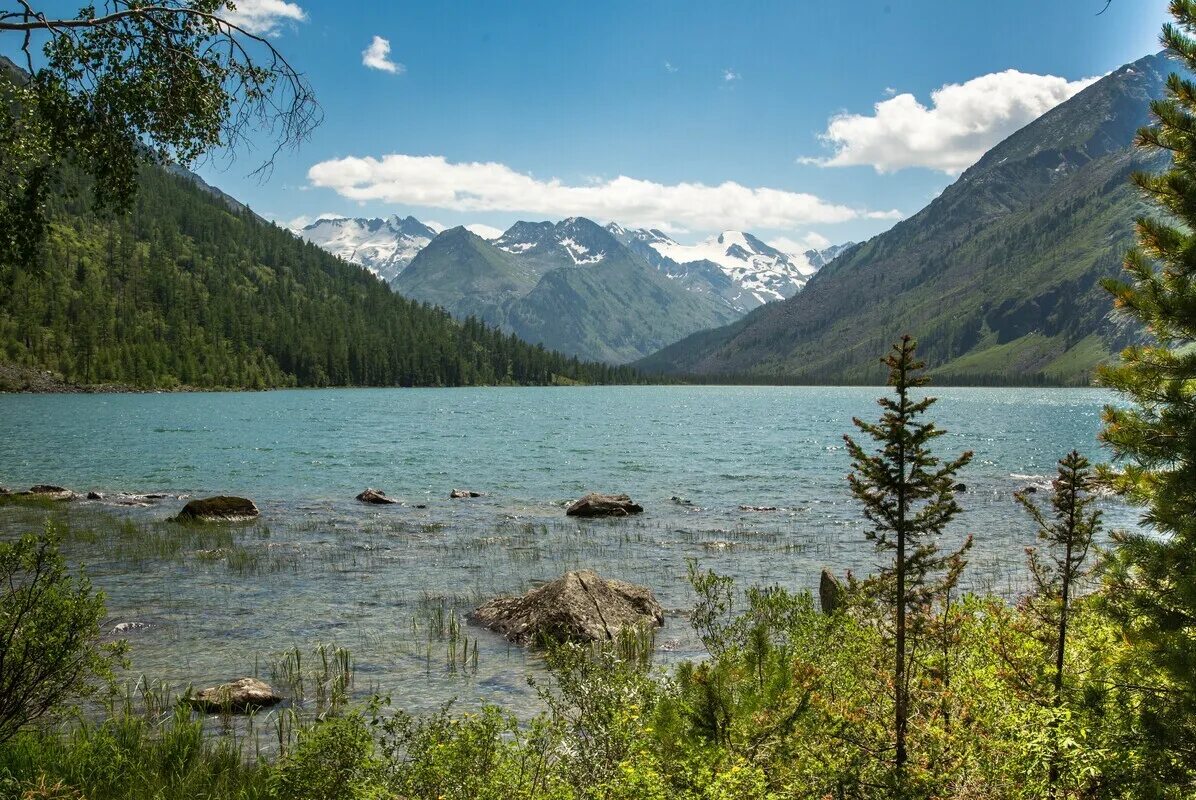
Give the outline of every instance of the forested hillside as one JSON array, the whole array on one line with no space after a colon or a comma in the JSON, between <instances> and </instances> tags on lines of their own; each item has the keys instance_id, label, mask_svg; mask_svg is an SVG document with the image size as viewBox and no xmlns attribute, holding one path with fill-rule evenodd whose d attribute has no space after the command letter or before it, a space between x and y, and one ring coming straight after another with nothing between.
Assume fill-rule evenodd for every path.
<instances>
[{"instance_id":1,"label":"forested hillside","mask_svg":"<svg viewBox=\"0 0 1196 800\"><path fill-rule=\"evenodd\" d=\"M400 297L363 268L346 263L206 191L187 178L145 164L134 210L117 218L96 209L77 176L70 176L51 202L51 233L37 264L0 264L0 361L60 372L67 381L81 384L122 383L145 388L363 385L446 386L481 384L540 384L574 381L602 383L637 380L631 369L584 363L523 342L471 319L458 324L443 311Z\"/></svg>"}]
</instances>

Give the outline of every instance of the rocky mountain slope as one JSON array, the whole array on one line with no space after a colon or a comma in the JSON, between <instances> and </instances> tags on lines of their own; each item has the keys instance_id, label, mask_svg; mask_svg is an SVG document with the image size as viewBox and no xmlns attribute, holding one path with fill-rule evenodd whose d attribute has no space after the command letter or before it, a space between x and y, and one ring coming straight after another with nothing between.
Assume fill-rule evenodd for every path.
<instances>
[{"instance_id":1,"label":"rocky mountain slope","mask_svg":"<svg viewBox=\"0 0 1196 800\"><path fill-rule=\"evenodd\" d=\"M784 302L767 305L733 325L685 339L638 363L643 369L819 382L875 382L884 379L878 360L892 340L906 331L920 337L923 355L942 379L960 382L1087 383L1095 366L1140 334L1111 315L1111 303L1098 280L1118 273L1122 256L1132 242L1133 219L1147 209L1127 179L1134 170L1158 168L1165 160L1132 148L1135 130L1149 121L1148 101L1161 96L1172 63L1159 53L1116 70L998 144L919 213L865 243L849 249L810 279L804 290Z\"/></svg>"}]
</instances>

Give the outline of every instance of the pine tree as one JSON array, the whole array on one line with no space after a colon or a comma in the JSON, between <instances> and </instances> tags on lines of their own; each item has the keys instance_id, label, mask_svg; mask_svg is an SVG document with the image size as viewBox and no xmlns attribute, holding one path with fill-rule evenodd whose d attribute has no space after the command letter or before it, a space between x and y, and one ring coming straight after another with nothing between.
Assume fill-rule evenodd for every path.
<instances>
[{"instance_id":1,"label":"pine tree","mask_svg":"<svg viewBox=\"0 0 1196 800\"><path fill-rule=\"evenodd\" d=\"M1133 180L1162 212L1161 217L1137 220L1138 246L1124 258L1125 281L1106 281L1118 310L1143 324L1152 341L1124 350L1119 363L1100 369L1100 381L1133 401L1133 407L1107 407L1104 413L1103 441L1112 449L1116 468L1103 469L1100 476L1132 503L1142 507L1146 533L1116 533L1116 549L1109 563L1110 605L1141 654L1159 671L1159 686L1150 695L1143 727L1156 733L1160 750L1171 753L1171 763L1196 763L1196 605L1196 346L1196 144L1196 82L1172 73L1166 97L1151 104L1158 124L1138 131L1138 147L1171 154L1171 167L1159 174L1137 173ZM1173 0L1169 9L1177 21L1163 26L1162 42L1186 70L1196 70L1196 1Z\"/></svg>"},{"instance_id":2,"label":"pine tree","mask_svg":"<svg viewBox=\"0 0 1196 800\"><path fill-rule=\"evenodd\" d=\"M852 419L856 426L881 446L875 453L869 453L850 436L843 436L854 467L849 479L853 495L862 503L865 516L875 527L866 534L881 555L894 559L870 582L894 612L895 766L898 791L903 789L908 756L906 743L910 706L911 668L915 650L913 641L928 628L936 598L945 598L958 581L971 538L956 552L940 554L936 540L961 509L954 496L955 476L972 458L971 450L946 463L931 453L929 444L944 433L932 423L917 421L937 400L932 397L912 398L911 393L928 382L922 373L925 365L916 359L916 341L905 334L884 360L896 397L882 397L877 402L884 411L878 424Z\"/></svg>"},{"instance_id":3,"label":"pine tree","mask_svg":"<svg viewBox=\"0 0 1196 800\"><path fill-rule=\"evenodd\" d=\"M1084 574L1084 564L1094 536L1100 527L1101 511L1088 509L1096 498L1090 493L1091 473L1089 462L1075 450L1058 462L1057 478L1053 482L1052 519L1023 492L1015 493L1015 498L1029 513L1038 527L1038 536L1048 549L1045 554L1037 548L1027 548L1028 562L1034 589L1025 605L1044 628L1047 648L1054 658L1054 671L1052 683L1052 703L1057 711L1062 709L1064 702L1064 666L1070 609L1077 584ZM1056 797L1060 768L1060 750L1056 732L1057 719L1052 725L1053 748L1048 777L1049 797Z\"/></svg>"}]
</instances>

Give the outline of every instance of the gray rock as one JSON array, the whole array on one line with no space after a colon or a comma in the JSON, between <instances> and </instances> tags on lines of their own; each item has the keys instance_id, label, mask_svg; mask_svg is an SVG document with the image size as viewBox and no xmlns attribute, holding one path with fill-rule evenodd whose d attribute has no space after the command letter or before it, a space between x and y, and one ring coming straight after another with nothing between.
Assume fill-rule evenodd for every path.
<instances>
[{"instance_id":1,"label":"gray rock","mask_svg":"<svg viewBox=\"0 0 1196 800\"><path fill-rule=\"evenodd\" d=\"M475 498L483 496L483 493L471 490L459 489L453 489L450 493L450 499L462 499Z\"/></svg>"},{"instance_id":2,"label":"gray rock","mask_svg":"<svg viewBox=\"0 0 1196 800\"><path fill-rule=\"evenodd\" d=\"M42 499L56 500L65 501L74 499L76 496L74 492L61 486L53 485L36 485L31 487L28 491L20 494L28 496L33 496Z\"/></svg>"},{"instance_id":3,"label":"gray rock","mask_svg":"<svg viewBox=\"0 0 1196 800\"><path fill-rule=\"evenodd\" d=\"M104 495L100 492L93 490L87 493L86 497L88 500L92 500L96 501L104 499Z\"/></svg>"},{"instance_id":4,"label":"gray rock","mask_svg":"<svg viewBox=\"0 0 1196 800\"><path fill-rule=\"evenodd\" d=\"M824 568L821 572L819 587L819 596L822 612L828 615L833 614L843 606L845 590L842 584L836 576L828 570Z\"/></svg>"},{"instance_id":5,"label":"gray rock","mask_svg":"<svg viewBox=\"0 0 1196 800\"><path fill-rule=\"evenodd\" d=\"M112 630L112 634L120 634L138 631L147 629L151 627L149 623L139 622L123 622L114 626Z\"/></svg>"},{"instance_id":6,"label":"gray rock","mask_svg":"<svg viewBox=\"0 0 1196 800\"><path fill-rule=\"evenodd\" d=\"M284 699L279 695L266 683L258 679L246 677L241 679L201 690L189 698L190 703L201 710L209 712L232 712L241 713L254 709L272 706Z\"/></svg>"},{"instance_id":7,"label":"gray rock","mask_svg":"<svg viewBox=\"0 0 1196 800\"><path fill-rule=\"evenodd\" d=\"M372 488L368 488L355 497L357 501L369 504L378 504L382 505L393 504L397 504L399 501L387 497L383 491Z\"/></svg>"},{"instance_id":8,"label":"gray rock","mask_svg":"<svg viewBox=\"0 0 1196 800\"><path fill-rule=\"evenodd\" d=\"M779 510L779 508L774 506L762 506L740 505L738 510L750 512L774 512Z\"/></svg>"},{"instance_id":9,"label":"gray rock","mask_svg":"<svg viewBox=\"0 0 1196 800\"><path fill-rule=\"evenodd\" d=\"M627 494L613 495L608 495L596 493L590 493L570 504L566 510L567 516L594 517L622 517L643 512L643 507L633 502Z\"/></svg>"},{"instance_id":10,"label":"gray rock","mask_svg":"<svg viewBox=\"0 0 1196 800\"><path fill-rule=\"evenodd\" d=\"M182 522L235 522L246 521L257 517L260 512L254 503L249 499L232 496L217 496L208 498L190 500L179 513L175 519Z\"/></svg>"},{"instance_id":11,"label":"gray rock","mask_svg":"<svg viewBox=\"0 0 1196 800\"><path fill-rule=\"evenodd\" d=\"M644 587L614 579L605 579L590 570L568 572L562 577L535 589L520 597L500 597L483 604L469 616L470 621L501 633L510 641L522 644L570 641L581 642L614 640L624 628L640 626L654 628L661 626L664 620L663 610L651 591Z\"/></svg>"}]
</instances>

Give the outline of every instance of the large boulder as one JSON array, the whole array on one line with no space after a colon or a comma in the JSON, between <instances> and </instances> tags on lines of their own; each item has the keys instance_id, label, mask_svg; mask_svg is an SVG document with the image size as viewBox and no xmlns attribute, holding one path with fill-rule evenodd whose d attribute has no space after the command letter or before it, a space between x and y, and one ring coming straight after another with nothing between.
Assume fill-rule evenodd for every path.
<instances>
[{"instance_id":1,"label":"large boulder","mask_svg":"<svg viewBox=\"0 0 1196 800\"><path fill-rule=\"evenodd\" d=\"M260 512L254 503L249 499L232 496L217 496L188 501L175 519L182 522L233 522L246 521L257 517Z\"/></svg>"},{"instance_id":2,"label":"large boulder","mask_svg":"<svg viewBox=\"0 0 1196 800\"><path fill-rule=\"evenodd\" d=\"M205 712L244 712L255 709L272 706L280 702L283 698L264 682L255 678L246 677L238 680L201 690L189 698L192 705Z\"/></svg>"},{"instance_id":3,"label":"large boulder","mask_svg":"<svg viewBox=\"0 0 1196 800\"><path fill-rule=\"evenodd\" d=\"M565 512L570 516L589 517L622 517L643 512L643 507L633 502L627 494L611 495L595 493L590 493L570 504Z\"/></svg>"},{"instance_id":4,"label":"large boulder","mask_svg":"<svg viewBox=\"0 0 1196 800\"><path fill-rule=\"evenodd\" d=\"M357 501L369 504L397 504L399 501L387 497L383 491L372 488L368 488L356 496Z\"/></svg>"},{"instance_id":5,"label":"large boulder","mask_svg":"<svg viewBox=\"0 0 1196 800\"><path fill-rule=\"evenodd\" d=\"M824 614L831 615L844 605L845 589L837 577L828 570L824 568L821 572L819 587L819 596L821 609Z\"/></svg>"},{"instance_id":6,"label":"large boulder","mask_svg":"<svg viewBox=\"0 0 1196 800\"><path fill-rule=\"evenodd\" d=\"M644 587L614 579L605 579L590 570L568 572L562 577L533 590L520 597L499 597L479 606L469 617L470 621L503 634L511 641L521 644L570 641L579 642L614 640L622 629L630 627L660 627L664 621L663 610L651 591Z\"/></svg>"}]
</instances>

